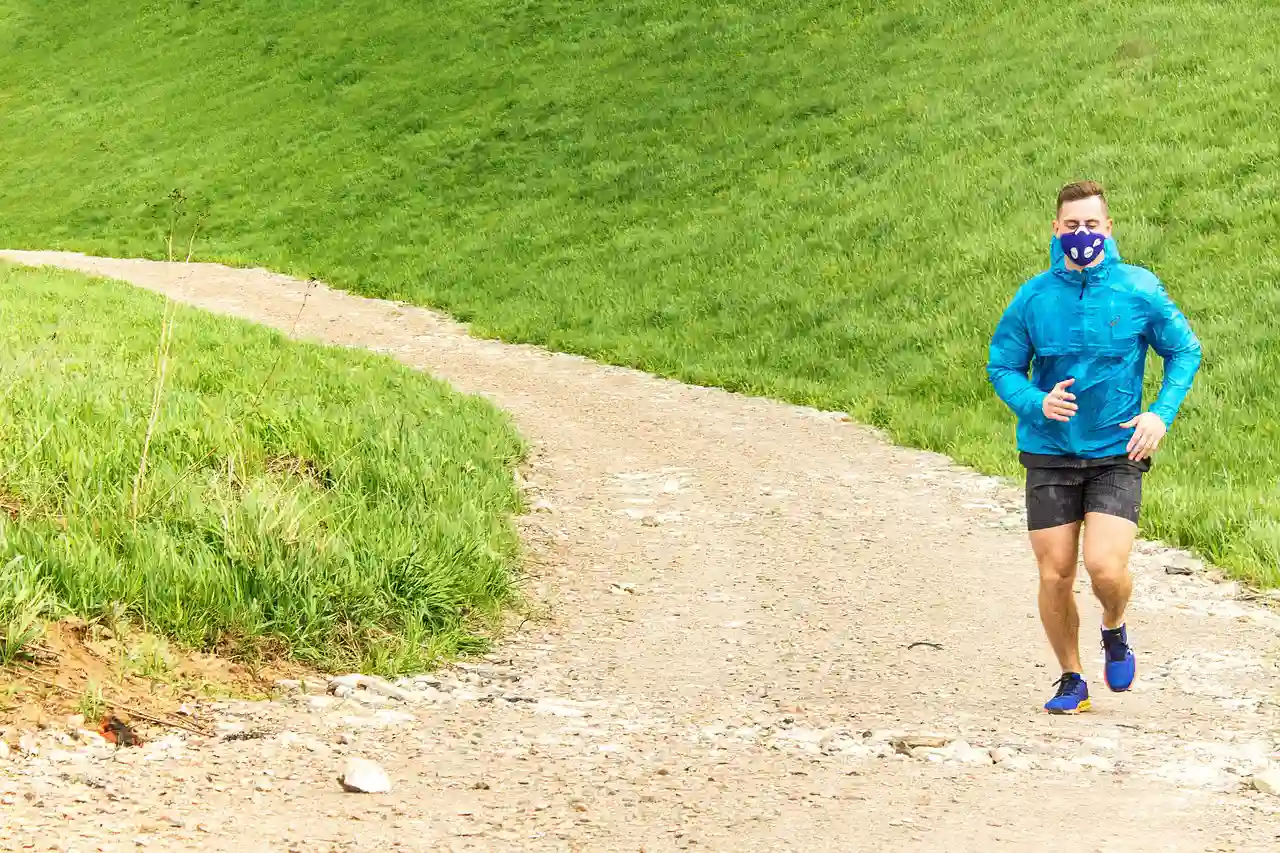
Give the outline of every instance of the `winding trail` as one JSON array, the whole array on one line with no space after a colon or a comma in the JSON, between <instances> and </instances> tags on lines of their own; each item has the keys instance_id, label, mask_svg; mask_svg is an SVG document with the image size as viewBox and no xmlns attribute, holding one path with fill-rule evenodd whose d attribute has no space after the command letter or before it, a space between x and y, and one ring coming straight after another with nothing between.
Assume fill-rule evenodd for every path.
<instances>
[{"instance_id":1,"label":"winding trail","mask_svg":"<svg viewBox=\"0 0 1280 853\"><path fill-rule=\"evenodd\" d=\"M565 850L602 851L1181 851L1280 849L1280 798L1253 790L1247 776L1280 762L1277 612L1209 573L1165 574L1175 554L1145 542L1134 559L1135 593L1129 623L1140 666L1134 692L1117 696L1104 690L1095 642L1099 611L1082 583L1082 635L1096 712L1076 718L1051 718L1040 710L1057 674L1035 613L1035 582L1020 515L1020 493L933 455L895 447L839 416L682 384L532 348L474 339L460 325L427 311L315 287L297 328L300 337L383 352L509 409L536 450L526 477L540 505L521 522L533 557L531 591L553 606L550 622L527 625L501 649L497 662L540 701L453 701L413 706L379 726L323 702L280 702L220 712L272 732L259 740L201 742L112 764L110 798L81 770L46 784L49 758L0 769L17 802L0 812L2 849L116 850L301 851ZM1 252L11 262L60 266L131 282L197 306L289 330L307 285L266 271L30 252ZM346 752L377 758L396 785L389 796L345 795L334 781ZM964 743L900 754L894 737L921 732Z\"/></svg>"}]
</instances>

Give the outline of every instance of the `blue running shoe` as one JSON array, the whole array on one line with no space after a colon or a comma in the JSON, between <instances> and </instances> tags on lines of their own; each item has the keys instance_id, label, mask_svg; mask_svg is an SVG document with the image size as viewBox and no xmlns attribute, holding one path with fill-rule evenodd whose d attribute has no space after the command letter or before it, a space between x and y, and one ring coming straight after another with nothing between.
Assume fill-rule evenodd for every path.
<instances>
[{"instance_id":1,"label":"blue running shoe","mask_svg":"<svg viewBox=\"0 0 1280 853\"><path fill-rule=\"evenodd\" d=\"M1058 689L1054 697L1045 704L1045 710L1052 714L1076 714L1091 710L1091 703L1086 683L1079 673L1064 673L1056 684Z\"/></svg>"},{"instance_id":2,"label":"blue running shoe","mask_svg":"<svg viewBox=\"0 0 1280 853\"><path fill-rule=\"evenodd\" d=\"M1118 629L1102 629L1102 645L1106 657L1104 672L1107 685L1112 691L1119 692L1127 691L1133 682L1136 674L1136 663L1134 655L1128 644L1126 628L1123 624Z\"/></svg>"}]
</instances>

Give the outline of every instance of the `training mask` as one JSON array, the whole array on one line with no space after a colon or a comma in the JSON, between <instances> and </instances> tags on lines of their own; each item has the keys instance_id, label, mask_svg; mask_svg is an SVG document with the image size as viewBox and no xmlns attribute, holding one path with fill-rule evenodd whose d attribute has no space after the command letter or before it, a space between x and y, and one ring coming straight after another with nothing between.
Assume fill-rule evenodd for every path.
<instances>
[{"instance_id":1,"label":"training mask","mask_svg":"<svg viewBox=\"0 0 1280 853\"><path fill-rule=\"evenodd\" d=\"M1103 252L1105 241L1105 235L1091 231L1083 225L1074 231L1065 233L1059 236L1059 240L1067 257L1074 263L1081 266L1087 266L1095 261Z\"/></svg>"}]
</instances>

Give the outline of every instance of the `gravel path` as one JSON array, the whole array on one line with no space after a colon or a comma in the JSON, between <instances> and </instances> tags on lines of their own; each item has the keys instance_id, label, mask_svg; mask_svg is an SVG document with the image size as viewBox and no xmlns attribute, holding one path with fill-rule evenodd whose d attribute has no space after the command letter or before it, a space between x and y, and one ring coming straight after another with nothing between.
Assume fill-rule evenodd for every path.
<instances>
[{"instance_id":1,"label":"gravel path","mask_svg":"<svg viewBox=\"0 0 1280 853\"><path fill-rule=\"evenodd\" d=\"M538 508L522 522L533 558L531 590L553 606L550 622L528 625L485 664L379 690L353 684L317 685L278 702L210 708L223 737L167 740L117 754L50 732L0 763L0 848L81 851L633 851L1148 851L1275 850L1280 843L1280 797L1265 790L1280 764L1276 609L1159 545L1142 543L1129 622L1140 666L1134 692L1113 696L1101 683L1097 604L1082 597L1082 633L1097 712L1076 718L1052 718L1040 710L1057 674L1035 614L1035 574L1026 548L1018 492L928 454L897 448L840 416L671 382L569 356L470 338L459 325L423 310L314 287L298 327L299 336L384 352L508 408L537 449L527 474ZM90 258L74 254L5 252L10 261L68 267L132 282L205 308L289 329L307 285L260 270ZM351 756L380 763L394 788L390 794L345 793L337 780Z\"/></svg>"}]
</instances>

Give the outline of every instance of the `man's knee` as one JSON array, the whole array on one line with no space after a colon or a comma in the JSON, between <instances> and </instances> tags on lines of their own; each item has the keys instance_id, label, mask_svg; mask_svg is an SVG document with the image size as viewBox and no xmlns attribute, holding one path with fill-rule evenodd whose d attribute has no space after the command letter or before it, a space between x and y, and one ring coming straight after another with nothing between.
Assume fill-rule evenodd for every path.
<instances>
[{"instance_id":1,"label":"man's knee","mask_svg":"<svg viewBox=\"0 0 1280 853\"><path fill-rule=\"evenodd\" d=\"M1045 554L1038 559L1038 563L1041 583L1047 586L1055 586L1069 588L1073 585L1076 575L1077 563L1073 556Z\"/></svg>"},{"instance_id":2,"label":"man's knee","mask_svg":"<svg viewBox=\"0 0 1280 853\"><path fill-rule=\"evenodd\" d=\"M1128 562L1125 557L1109 555L1105 556L1098 556L1086 555L1085 566L1094 587L1108 588L1125 584L1128 577Z\"/></svg>"}]
</instances>

